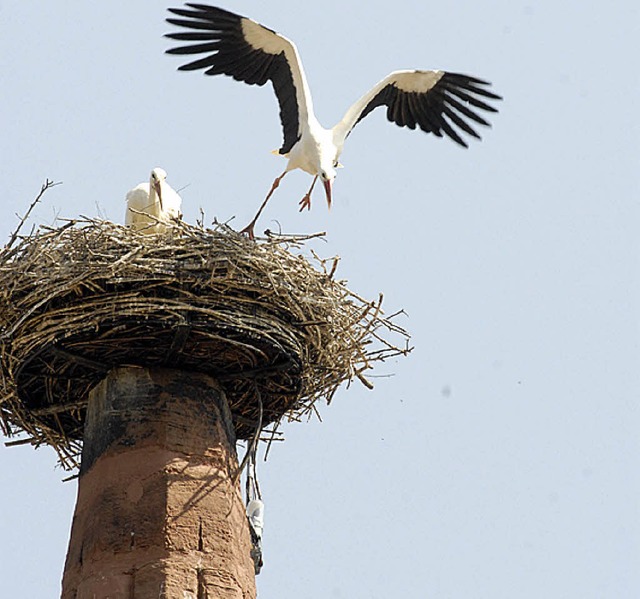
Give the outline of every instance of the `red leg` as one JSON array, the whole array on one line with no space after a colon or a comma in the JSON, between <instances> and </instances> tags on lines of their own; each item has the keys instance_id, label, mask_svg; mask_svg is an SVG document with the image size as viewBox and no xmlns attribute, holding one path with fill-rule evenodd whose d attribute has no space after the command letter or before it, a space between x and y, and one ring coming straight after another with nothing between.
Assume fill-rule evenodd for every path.
<instances>
[{"instance_id":1,"label":"red leg","mask_svg":"<svg viewBox=\"0 0 640 599\"><path fill-rule=\"evenodd\" d=\"M244 229L240 231L240 234L246 234L250 239L255 240L254 227L257 221L269 200L272 195L279 185L281 181L284 177L288 171L284 171L279 177L277 177L274 181L270 190L255 216L252 220Z\"/></svg>"},{"instance_id":2,"label":"red leg","mask_svg":"<svg viewBox=\"0 0 640 599\"><path fill-rule=\"evenodd\" d=\"M306 195L302 199L299 203L300 207L299 211L302 212L306 207L307 211L311 209L311 194L318 178L317 174L314 178L310 188Z\"/></svg>"}]
</instances>

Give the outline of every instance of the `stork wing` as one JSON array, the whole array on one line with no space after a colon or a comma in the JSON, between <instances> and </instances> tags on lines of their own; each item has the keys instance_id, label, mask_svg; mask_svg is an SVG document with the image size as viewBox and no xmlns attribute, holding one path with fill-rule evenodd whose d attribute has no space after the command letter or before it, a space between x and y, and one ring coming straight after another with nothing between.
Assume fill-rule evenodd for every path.
<instances>
[{"instance_id":1,"label":"stork wing","mask_svg":"<svg viewBox=\"0 0 640 599\"><path fill-rule=\"evenodd\" d=\"M500 101L501 97L487 90L488 82L465 75L440 71L405 70L393 72L349 108L343 119L334 128L334 133L338 141L344 141L355 125L377 107L387 106L387 119L402 127L413 129L417 126L424 131L442 137L443 133L462 146L467 147L467 143L460 135L461 131L480 140L478 133L470 126L469 120L487 126L491 126L477 111L497 112L496 108L486 103L483 99Z\"/></svg>"},{"instance_id":2,"label":"stork wing","mask_svg":"<svg viewBox=\"0 0 640 599\"><path fill-rule=\"evenodd\" d=\"M180 66L179 70L187 71L205 69L205 75L225 74L250 85L264 85L267 81L271 81L278 100L284 140L279 152L286 155L301 136L301 123L306 122L313 110L308 86L295 45L284 37L252 20L222 9L202 4L186 3L187 8L170 8L170 12L185 19L167 18L168 23L194 31L166 34L168 38L189 42L190 44L169 49L166 53L182 55L205 54L202 58Z\"/></svg>"}]
</instances>

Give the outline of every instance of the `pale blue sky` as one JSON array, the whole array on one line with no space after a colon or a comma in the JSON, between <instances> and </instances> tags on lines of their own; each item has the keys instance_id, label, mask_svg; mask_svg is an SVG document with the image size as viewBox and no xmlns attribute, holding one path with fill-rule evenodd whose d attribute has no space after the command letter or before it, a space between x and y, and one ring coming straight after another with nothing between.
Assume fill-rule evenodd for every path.
<instances>
[{"instance_id":1,"label":"pale blue sky","mask_svg":"<svg viewBox=\"0 0 640 599\"><path fill-rule=\"evenodd\" d=\"M331 126L357 97L389 72L399 68L442 68L487 78L505 98L483 140L464 151L449 141L393 127L379 110L360 124L346 145L329 215L318 187L311 213L297 214L297 204L311 181L303 173L288 174L257 229L282 227L286 232L329 232L321 253L342 256L340 271L356 292L373 297L384 291L389 311L404 308L416 350L410 357L383 367L373 393L357 385L339 392L320 423L292 424L259 473L266 504L265 568L257 580L260 598L289 599L421 597L456 599L634 599L640 595L639 283L640 157L638 137L640 8L631 0L602 3L494 1L325 3L230 1L223 7L248 15L294 40L300 49L321 123ZM182 188L185 218L193 223L201 205L209 216L245 225L286 163L268 153L281 142L275 99L269 88L250 88L229 79L175 71L180 59L164 55L167 0L55 3L0 1L0 76L2 193L0 237L6 239L46 177L65 183L47 194L34 219L50 225L55 216L102 215L123 222L125 191L147 178L152 166L164 167L174 188ZM0 447L3 596L57 597L77 485L62 482L53 450Z\"/></svg>"}]
</instances>

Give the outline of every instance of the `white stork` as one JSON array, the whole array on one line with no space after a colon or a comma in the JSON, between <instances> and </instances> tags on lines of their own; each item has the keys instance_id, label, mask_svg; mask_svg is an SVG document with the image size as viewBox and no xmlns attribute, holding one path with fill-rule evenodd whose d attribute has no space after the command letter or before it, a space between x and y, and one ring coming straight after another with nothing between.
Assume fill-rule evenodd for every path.
<instances>
[{"instance_id":1,"label":"white stork","mask_svg":"<svg viewBox=\"0 0 640 599\"><path fill-rule=\"evenodd\" d=\"M170 8L170 12L183 18L167 18L168 23L191 30L167 34L170 39L185 41L189 44L169 49L166 53L182 55L203 54L204 57L180 66L179 70L187 71L203 69L206 75L224 74L251 85L263 85L270 80L278 100L284 140L278 153L289 159L285 171L276 179L254 219L242 232L253 238L253 228L264 207L286 173L299 168L314 177L311 187L300 203L301 209L310 208L312 191L318 177L323 181L329 209L332 197L332 185L346 138L357 123L379 106L387 106L387 119L402 127L417 128L441 138L444 134L463 147L468 147L460 132L479 139L478 133L470 126L469 121L488 126L488 122L477 113L477 109L492 112L498 111L483 100L501 100L499 96L487 90L488 82L466 75L436 70L401 70L393 72L378 83L349 108L343 118L331 129L322 128L314 114L311 95L300 59L294 43L272 30L250 19L219 8L203 4L187 3L187 8Z\"/></svg>"},{"instance_id":2,"label":"white stork","mask_svg":"<svg viewBox=\"0 0 640 599\"><path fill-rule=\"evenodd\" d=\"M127 207L125 219L125 225L132 225L135 229L148 234L157 233L163 230L163 223L167 223L174 219L179 219L182 215L180 211L181 205L181 199L177 192L166 182L167 173L161 168L157 167L152 170L149 182L141 183L127 193L126 197Z\"/></svg>"}]
</instances>

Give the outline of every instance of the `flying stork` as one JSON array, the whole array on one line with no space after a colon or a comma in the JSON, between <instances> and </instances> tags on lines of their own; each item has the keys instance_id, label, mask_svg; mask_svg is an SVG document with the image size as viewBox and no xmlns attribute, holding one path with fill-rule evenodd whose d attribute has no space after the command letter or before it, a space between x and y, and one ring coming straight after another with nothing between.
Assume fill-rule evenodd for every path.
<instances>
[{"instance_id":1,"label":"flying stork","mask_svg":"<svg viewBox=\"0 0 640 599\"><path fill-rule=\"evenodd\" d=\"M164 223L169 223L173 219L179 219L182 215L180 211L181 205L181 199L177 192L166 182L167 173L161 168L157 167L152 170L149 182L141 183L127 193L126 197L127 207L125 218L125 223L146 234L158 233L164 229Z\"/></svg>"},{"instance_id":2,"label":"flying stork","mask_svg":"<svg viewBox=\"0 0 640 599\"><path fill-rule=\"evenodd\" d=\"M300 203L300 210L311 207L311 193L318 178L322 179L329 208L332 200L332 187L345 141L356 124L379 106L387 107L387 119L401 127L417 128L440 137L447 136L461 146L468 147L461 133L480 139L470 121L486 126L490 125L477 111L498 112L488 101L502 98L488 90L489 82L467 75L436 70L398 70L385 77L350 107L342 119L330 130L320 125L314 114L311 95L297 49L292 41L253 20L213 6L187 2L187 8L169 8L170 12L182 18L168 18L166 22L189 30L166 34L166 37L188 43L168 50L168 54L204 56L180 66L178 70L189 71L203 69L206 75L224 74L251 85L263 85L270 80L278 100L284 140L278 153L289 160L284 172L276 178L255 217L242 232L253 238L255 224L269 199L288 171L300 169L314 176L311 187Z\"/></svg>"}]
</instances>

